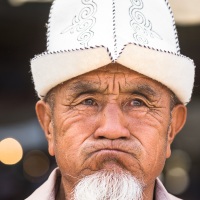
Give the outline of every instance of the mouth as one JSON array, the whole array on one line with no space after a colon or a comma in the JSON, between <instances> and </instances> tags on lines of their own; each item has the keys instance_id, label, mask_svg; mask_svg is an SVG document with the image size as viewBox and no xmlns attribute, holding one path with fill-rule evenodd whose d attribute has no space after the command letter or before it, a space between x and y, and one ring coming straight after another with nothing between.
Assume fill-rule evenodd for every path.
<instances>
[{"instance_id":1,"label":"mouth","mask_svg":"<svg viewBox=\"0 0 200 200\"><path fill-rule=\"evenodd\" d=\"M116 172L125 171L136 171L139 169L138 158L134 151L134 148L130 148L129 146L115 145L115 147L106 145L106 147L102 145L100 146L94 145L96 146L90 146L90 148L86 149L85 154L84 166L85 164L87 166L87 170L91 169L91 171L105 170L118 171Z\"/></svg>"},{"instance_id":2,"label":"mouth","mask_svg":"<svg viewBox=\"0 0 200 200\"><path fill-rule=\"evenodd\" d=\"M98 153L103 154L119 154L123 153L126 154L130 154L130 153L122 149L114 148L103 148L101 149L97 149L94 151L90 153L93 154L100 154Z\"/></svg>"},{"instance_id":3,"label":"mouth","mask_svg":"<svg viewBox=\"0 0 200 200\"><path fill-rule=\"evenodd\" d=\"M101 162L107 162L112 161L117 162L121 160L121 161L127 158L131 159L130 158L131 154L123 150L115 149L99 149L101 150L97 150L93 152L90 156L93 157L97 160L101 160Z\"/></svg>"},{"instance_id":4,"label":"mouth","mask_svg":"<svg viewBox=\"0 0 200 200\"><path fill-rule=\"evenodd\" d=\"M108 154L115 154L113 155L123 153L127 154L129 153L123 150L115 149L102 149L98 150L92 153L96 154L94 153Z\"/></svg>"},{"instance_id":5,"label":"mouth","mask_svg":"<svg viewBox=\"0 0 200 200\"><path fill-rule=\"evenodd\" d=\"M113 161L124 163L125 165L128 163L133 163L137 162L141 152L139 151L140 149L136 143L134 144L136 145L130 144L126 144L119 143L115 141L111 143L105 142L101 144L96 144L88 145L87 143L87 147L82 151L84 154L84 158L85 156L84 162L86 161L94 163L98 163L111 160L115 160Z\"/></svg>"},{"instance_id":6,"label":"mouth","mask_svg":"<svg viewBox=\"0 0 200 200\"><path fill-rule=\"evenodd\" d=\"M103 147L99 148L97 147L93 147L95 148L89 150L91 151L87 153L87 158L92 158L92 157L105 159L108 158L124 159L129 158L127 159L131 159L131 157L135 159L136 157L136 155L132 152L127 149L128 148L113 147L115 148L111 147Z\"/></svg>"}]
</instances>

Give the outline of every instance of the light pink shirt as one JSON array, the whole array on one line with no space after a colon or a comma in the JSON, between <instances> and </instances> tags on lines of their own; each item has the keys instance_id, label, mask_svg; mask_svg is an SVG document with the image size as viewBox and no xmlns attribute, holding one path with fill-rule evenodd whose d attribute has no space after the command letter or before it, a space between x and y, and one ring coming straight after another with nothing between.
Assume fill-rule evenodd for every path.
<instances>
[{"instance_id":1,"label":"light pink shirt","mask_svg":"<svg viewBox=\"0 0 200 200\"><path fill-rule=\"evenodd\" d=\"M55 200L55 198L57 191L57 185L56 183L61 176L60 172L58 168L56 168L50 175L47 181L40 187L29 197L25 200ZM180 200L180 199L168 193L159 179L156 179L156 187L155 192L156 192L155 196L155 200Z\"/></svg>"}]
</instances>

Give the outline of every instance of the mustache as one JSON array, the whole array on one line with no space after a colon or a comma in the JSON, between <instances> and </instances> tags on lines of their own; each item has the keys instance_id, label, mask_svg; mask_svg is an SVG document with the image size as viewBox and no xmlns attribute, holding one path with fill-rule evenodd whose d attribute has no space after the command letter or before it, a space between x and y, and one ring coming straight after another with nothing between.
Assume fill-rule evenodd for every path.
<instances>
[{"instance_id":1,"label":"mustache","mask_svg":"<svg viewBox=\"0 0 200 200\"><path fill-rule=\"evenodd\" d=\"M133 142L122 140L124 139L112 140L104 139L104 141L93 141L89 143L85 144L87 145L83 147L82 151L85 156L89 158L90 157L94 154L101 151L106 150L114 151L119 152L126 153L137 159L140 157L142 149L140 143L138 142Z\"/></svg>"}]
</instances>

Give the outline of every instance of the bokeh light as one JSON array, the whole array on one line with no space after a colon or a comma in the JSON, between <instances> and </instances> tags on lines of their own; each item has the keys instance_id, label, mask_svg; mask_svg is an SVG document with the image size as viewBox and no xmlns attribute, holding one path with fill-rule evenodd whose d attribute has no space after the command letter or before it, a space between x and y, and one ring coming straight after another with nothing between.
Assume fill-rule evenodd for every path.
<instances>
[{"instance_id":1,"label":"bokeh light","mask_svg":"<svg viewBox=\"0 0 200 200\"><path fill-rule=\"evenodd\" d=\"M189 172L191 167L191 159L188 153L182 150L178 149L177 150L173 150L172 153L171 157L167 160L165 167L165 172L166 170L164 182L166 187L169 192L175 195L179 195L183 193L188 189L190 180L189 176Z\"/></svg>"},{"instance_id":2,"label":"bokeh light","mask_svg":"<svg viewBox=\"0 0 200 200\"><path fill-rule=\"evenodd\" d=\"M46 174L49 169L50 165L50 163L49 159L46 154L41 151L37 150L35 150L26 154L26 155L23 162L23 169L27 176L34 178L38 178Z\"/></svg>"},{"instance_id":3,"label":"bokeh light","mask_svg":"<svg viewBox=\"0 0 200 200\"><path fill-rule=\"evenodd\" d=\"M183 193L188 187L190 182L188 172L181 168L174 168L170 170L166 173L165 181L165 185L168 191L173 194L178 195Z\"/></svg>"},{"instance_id":4,"label":"bokeh light","mask_svg":"<svg viewBox=\"0 0 200 200\"><path fill-rule=\"evenodd\" d=\"M178 149L174 150L173 149L171 157L168 159L166 165L165 164L165 169L168 171L174 168L181 168L188 172L190 170L191 166L191 159L188 153L182 150Z\"/></svg>"},{"instance_id":5,"label":"bokeh light","mask_svg":"<svg viewBox=\"0 0 200 200\"><path fill-rule=\"evenodd\" d=\"M16 140L12 138L6 138L0 142L0 161L5 164L8 165L13 165L19 162L22 158L23 154L23 150L21 144Z\"/></svg>"},{"instance_id":6,"label":"bokeh light","mask_svg":"<svg viewBox=\"0 0 200 200\"><path fill-rule=\"evenodd\" d=\"M198 0L171 0L169 1L173 11L175 18L177 24L184 25L198 25L200 22L200 1Z\"/></svg>"}]
</instances>

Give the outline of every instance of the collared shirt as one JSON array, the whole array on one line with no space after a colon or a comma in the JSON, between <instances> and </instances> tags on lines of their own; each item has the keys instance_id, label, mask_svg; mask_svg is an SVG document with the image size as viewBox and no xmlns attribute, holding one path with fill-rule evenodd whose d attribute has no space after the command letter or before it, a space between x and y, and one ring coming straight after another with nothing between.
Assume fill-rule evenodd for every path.
<instances>
[{"instance_id":1,"label":"collared shirt","mask_svg":"<svg viewBox=\"0 0 200 200\"><path fill-rule=\"evenodd\" d=\"M50 175L47 181L40 187L29 197L25 200L39 200L37 199L44 200L54 200L58 190L58 182L60 182L61 178L60 170L57 167ZM156 179L155 190L155 200L180 200L180 199L168 193L163 185L159 179Z\"/></svg>"}]
</instances>

